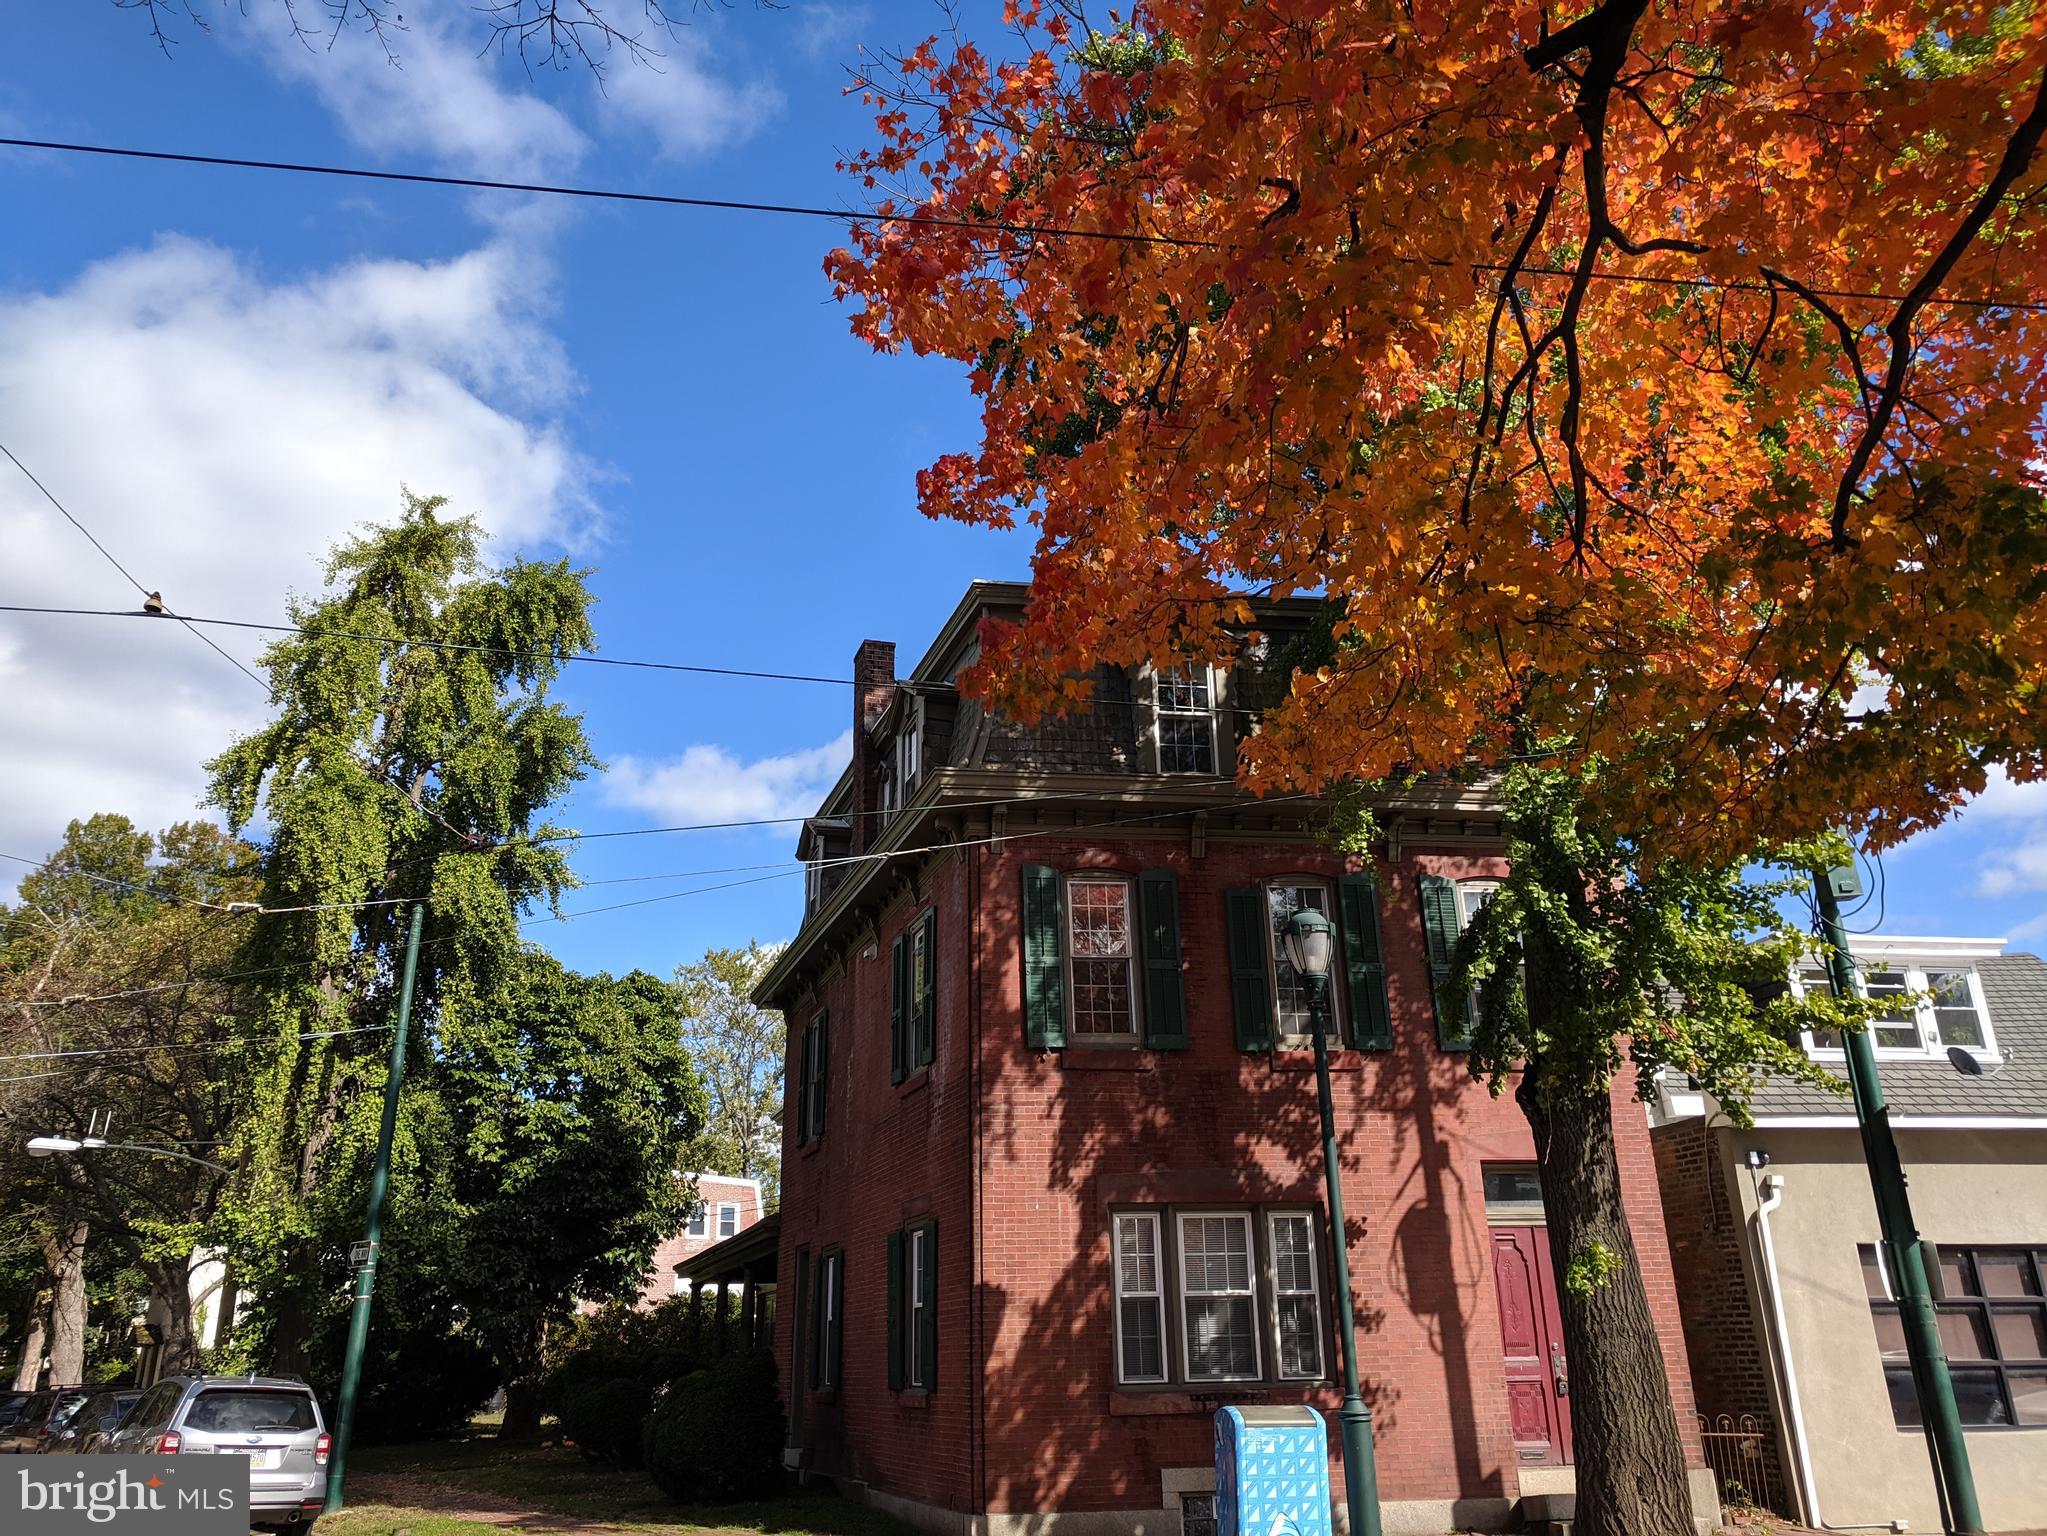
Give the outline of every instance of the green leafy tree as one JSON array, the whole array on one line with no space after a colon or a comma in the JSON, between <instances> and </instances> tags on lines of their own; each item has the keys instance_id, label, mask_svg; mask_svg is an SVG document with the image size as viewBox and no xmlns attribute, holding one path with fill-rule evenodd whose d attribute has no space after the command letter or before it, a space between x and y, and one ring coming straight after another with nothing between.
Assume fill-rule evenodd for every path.
<instances>
[{"instance_id":1,"label":"green leafy tree","mask_svg":"<svg viewBox=\"0 0 2047 1536\"><path fill-rule=\"evenodd\" d=\"M439 1088L454 1130L455 1196L463 1213L459 1274L451 1285L475 1334L494 1354L508 1389L505 1435L537 1432L543 1339L550 1324L565 1320L574 1298L637 1288L655 1245L681 1223L690 1194L676 1178L677 1163L703 1125L704 1097L677 1032L669 987L649 974L578 976L545 955L529 951L508 968L489 993L450 1008L440 1038Z\"/></svg>"},{"instance_id":2,"label":"green leafy tree","mask_svg":"<svg viewBox=\"0 0 2047 1536\"><path fill-rule=\"evenodd\" d=\"M344 1305L343 1265L376 1135L388 1040L410 907L424 901L428 916L419 958L413 1059L420 1073L403 1101L404 1154L432 1167L444 1125L429 1113L434 1037L445 1021L443 999L486 997L520 958L517 915L531 904L552 904L573 880L547 808L596 764L578 718L547 696L566 656L593 644L584 574L561 562L515 561L487 568L474 520L440 516L444 501L407 495L396 523L367 529L332 554L324 596L291 604L296 632L265 651L275 717L211 762L211 795L236 830L264 821L271 830L263 861L265 915L253 924L244 968L277 968L263 983L266 1045L252 1068L255 1111L244 1121L237 1151L248 1170L232 1209L236 1257L258 1301L250 1344L279 1369L301 1369L320 1313ZM393 1220L411 1219L415 1235L448 1225L394 1198Z\"/></svg>"},{"instance_id":3,"label":"green leafy tree","mask_svg":"<svg viewBox=\"0 0 2047 1536\"><path fill-rule=\"evenodd\" d=\"M773 961L779 948L751 942L743 949L710 947L701 961L681 968L676 975L684 1041L707 1096L707 1117L694 1159L701 1170L761 1180L765 1204L771 1209L778 1199L781 1108L784 1088L785 1024L780 1012L759 1008L751 1000L751 991Z\"/></svg>"},{"instance_id":4,"label":"green leafy tree","mask_svg":"<svg viewBox=\"0 0 2047 1536\"><path fill-rule=\"evenodd\" d=\"M242 997L227 980L239 942L229 905L256 895L256 850L207 822L181 823L153 837L122 816L101 814L70 824L63 846L21 884L18 903L0 911L0 995L8 1053L27 1060L0 1084L0 1200L43 1259L41 1322L54 1378L84 1379L93 1295L142 1282L159 1304L166 1368L183 1369L196 1363L188 1282L192 1255L208 1238L225 1185L222 1173L192 1162L125 1151L33 1161L21 1155L21 1141L36 1133L83 1135L96 1116L111 1117L116 1140L206 1156L227 1138L242 1104Z\"/></svg>"},{"instance_id":5,"label":"green leafy tree","mask_svg":"<svg viewBox=\"0 0 2047 1536\"><path fill-rule=\"evenodd\" d=\"M1501 783L1510 872L1462 934L1438 1006L1475 1011L1468 1067L1497 1094L1512 1090L1533 1130L1571 1379L1581 1516L1595 1529L1674 1528L1690 1520L1681 1445L1658 1339L1621 1193L1613 1118L1613 1091L1631 1066L1637 1094L1651 1098L1663 1069L1694 1077L1741 1124L1755 1084L1767 1073L1839 1088L1797 1045L1801 1029L1862 1027L1870 1008L1820 995L1794 999L1784 981L1813 942L1786 919L1782 908L1814 861L1846 853L1822 846L1770 851L1782 875L1755 876L1746 862L1702 868L1673 860L1645 863L1636 844L1601 818L1597 764L1580 775L1521 763ZM1612 1491L1618 1507L1587 1509Z\"/></svg>"}]
</instances>

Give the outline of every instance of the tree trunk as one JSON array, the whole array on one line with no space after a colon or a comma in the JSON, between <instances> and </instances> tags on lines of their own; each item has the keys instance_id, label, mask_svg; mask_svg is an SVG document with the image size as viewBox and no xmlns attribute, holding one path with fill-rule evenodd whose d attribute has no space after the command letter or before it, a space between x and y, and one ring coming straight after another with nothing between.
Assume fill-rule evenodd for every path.
<instances>
[{"instance_id":1,"label":"tree trunk","mask_svg":"<svg viewBox=\"0 0 2047 1536\"><path fill-rule=\"evenodd\" d=\"M1687 1473L1661 1345L1645 1290L1622 1198L1610 1097L1600 1090L1541 1092L1541 1063L1530 1062L1516 1094L1533 1129L1568 1362L1576 1480L1576 1528L1581 1536L1694 1536Z\"/></svg>"},{"instance_id":2,"label":"tree trunk","mask_svg":"<svg viewBox=\"0 0 2047 1536\"><path fill-rule=\"evenodd\" d=\"M506 1440L535 1438L539 1435L541 1416L540 1382L537 1376L506 1383L506 1407L497 1438Z\"/></svg>"},{"instance_id":3,"label":"tree trunk","mask_svg":"<svg viewBox=\"0 0 2047 1536\"><path fill-rule=\"evenodd\" d=\"M198 1368L198 1349L193 1325L190 1286L190 1259L173 1259L154 1262L148 1266L153 1288L164 1312L158 1376L192 1373Z\"/></svg>"},{"instance_id":4,"label":"tree trunk","mask_svg":"<svg viewBox=\"0 0 2047 1536\"><path fill-rule=\"evenodd\" d=\"M32 1302L25 1336L13 1383L16 1391L33 1391L39 1384L46 1341L49 1300L47 1292L38 1290Z\"/></svg>"},{"instance_id":5,"label":"tree trunk","mask_svg":"<svg viewBox=\"0 0 2047 1536\"><path fill-rule=\"evenodd\" d=\"M74 1219L62 1233L40 1239L52 1283L48 1345L51 1385L76 1385L83 1380L88 1304L84 1266L90 1226L84 1219Z\"/></svg>"}]
</instances>

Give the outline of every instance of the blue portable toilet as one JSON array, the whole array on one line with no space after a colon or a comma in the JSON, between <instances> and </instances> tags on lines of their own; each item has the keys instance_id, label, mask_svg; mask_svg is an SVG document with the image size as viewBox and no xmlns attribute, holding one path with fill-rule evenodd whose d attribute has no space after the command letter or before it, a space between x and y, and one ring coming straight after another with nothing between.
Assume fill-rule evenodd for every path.
<instances>
[{"instance_id":1,"label":"blue portable toilet","mask_svg":"<svg viewBox=\"0 0 2047 1536\"><path fill-rule=\"evenodd\" d=\"M1218 1536L1334 1536L1325 1420L1307 1405L1223 1407L1215 1416L1215 1506Z\"/></svg>"}]
</instances>

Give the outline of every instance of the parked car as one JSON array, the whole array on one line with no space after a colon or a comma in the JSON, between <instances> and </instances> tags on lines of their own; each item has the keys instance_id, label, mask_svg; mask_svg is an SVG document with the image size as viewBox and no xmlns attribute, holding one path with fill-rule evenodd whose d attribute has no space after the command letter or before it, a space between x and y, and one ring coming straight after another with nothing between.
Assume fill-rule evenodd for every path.
<instances>
[{"instance_id":1,"label":"parked car","mask_svg":"<svg viewBox=\"0 0 2047 1536\"><path fill-rule=\"evenodd\" d=\"M92 1395L91 1389L83 1387L45 1388L31 1394L12 1423L0 1432L0 1453L40 1453L48 1449L50 1435L61 1427L66 1417Z\"/></svg>"},{"instance_id":2,"label":"parked car","mask_svg":"<svg viewBox=\"0 0 2047 1536\"><path fill-rule=\"evenodd\" d=\"M301 1381L255 1377L182 1376L163 1379L146 1391L117 1428L102 1442L101 1451L112 1454L233 1454L247 1457L250 1469L250 1523L302 1531L324 1504L331 1439L313 1391Z\"/></svg>"},{"instance_id":3,"label":"parked car","mask_svg":"<svg viewBox=\"0 0 2047 1536\"><path fill-rule=\"evenodd\" d=\"M4 1432L15 1420L28 1405L35 1394L30 1391L17 1391L9 1393L0 1393L0 1432Z\"/></svg>"},{"instance_id":4,"label":"parked car","mask_svg":"<svg viewBox=\"0 0 2047 1536\"><path fill-rule=\"evenodd\" d=\"M49 1435L46 1450L50 1453L92 1453L99 1450L101 1442L113 1431L142 1395L139 1389L112 1389L97 1393L76 1406Z\"/></svg>"}]
</instances>

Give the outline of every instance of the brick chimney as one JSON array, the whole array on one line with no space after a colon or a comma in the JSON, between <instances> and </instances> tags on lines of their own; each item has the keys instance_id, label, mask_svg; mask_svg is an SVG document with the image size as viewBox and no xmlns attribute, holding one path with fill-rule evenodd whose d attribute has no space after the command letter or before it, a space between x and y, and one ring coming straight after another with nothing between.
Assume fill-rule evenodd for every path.
<instances>
[{"instance_id":1,"label":"brick chimney","mask_svg":"<svg viewBox=\"0 0 2047 1536\"><path fill-rule=\"evenodd\" d=\"M877 815L880 805L880 765L872 750L868 728L889 705L895 685L895 643L869 639L859 645L854 660L853 781L855 814L852 819L851 852L862 853L878 833Z\"/></svg>"}]
</instances>

